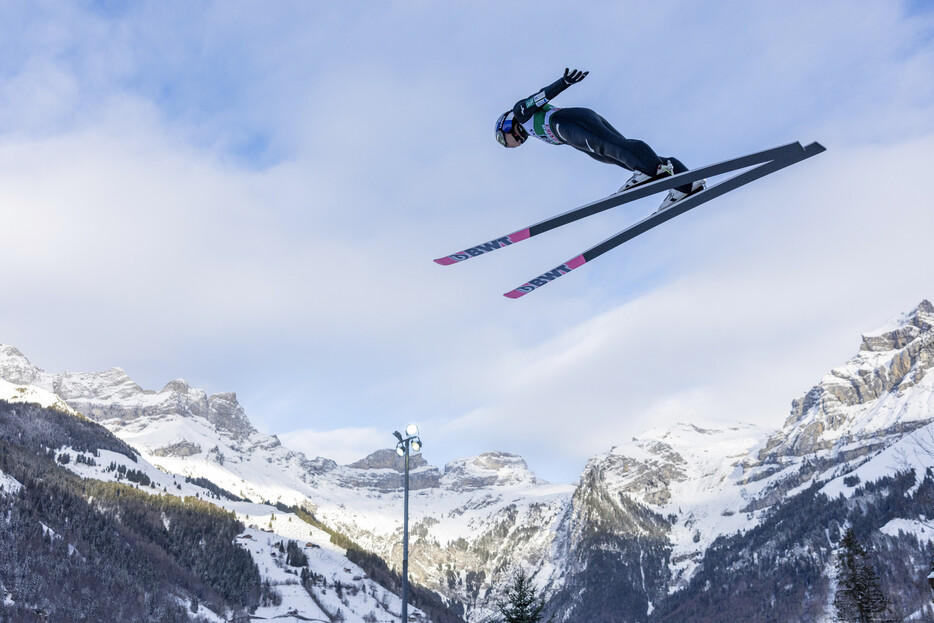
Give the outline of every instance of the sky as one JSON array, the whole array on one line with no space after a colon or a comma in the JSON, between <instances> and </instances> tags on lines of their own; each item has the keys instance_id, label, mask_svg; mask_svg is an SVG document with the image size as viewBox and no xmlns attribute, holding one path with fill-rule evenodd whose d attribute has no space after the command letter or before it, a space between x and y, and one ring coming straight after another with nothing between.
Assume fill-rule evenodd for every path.
<instances>
[{"instance_id":1,"label":"sky","mask_svg":"<svg viewBox=\"0 0 934 623\"><path fill-rule=\"evenodd\" d=\"M417 422L431 464L494 450L518 453L544 480L574 482L589 458L648 430L681 422L740 421L779 429L795 399L858 351L861 336L934 295L933 201L927 187L934 144L934 13L929 3L849 0L761 2L514 2L362 2L34 2L0 3L0 342L17 346L33 363L50 372L122 369L147 390L181 377L211 393L234 391L254 425L296 449L348 463L394 443L391 432ZM492 137L498 114L561 76L565 67L589 70L588 78L556 97L554 105L592 107L625 134L696 167L794 141L823 143L827 152L689 211L518 301L501 294L593 246L655 210L658 196L602 213L504 250L446 268L432 259L514 231L617 190L629 172L536 140L506 151Z\"/></svg>"}]
</instances>

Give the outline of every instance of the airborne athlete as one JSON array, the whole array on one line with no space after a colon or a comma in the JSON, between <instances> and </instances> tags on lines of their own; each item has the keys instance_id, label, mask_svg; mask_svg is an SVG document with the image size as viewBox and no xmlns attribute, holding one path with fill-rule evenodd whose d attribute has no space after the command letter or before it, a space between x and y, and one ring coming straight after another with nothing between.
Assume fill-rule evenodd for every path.
<instances>
[{"instance_id":1,"label":"airborne athlete","mask_svg":"<svg viewBox=\"0 0 934 623\"><path fill-rule=\"evenodd\" d=\"M531 134L550 144L569 145L599 161L615 165L631 171L632 175L618 192L484 243L435 259L437 264L449 266L528 239L587 217L667 190L668 194L657 211L553 269L504 294L508 298L519 298L665 222L726 193L825 151L821 144L814 142L806 146L796 142L688 170L681 161L673 157L661 158L643 141L626 138L594 111L584 108L557 108L548 103L568 87L584 79L589 73L565 68L563 77L527 99L517 102L513 109L502 114L495 125L495 138L504 148L520 147ZM704 178L742 171L708 188Z\"/></svg>"},{"instance_id":2,"label":"airborne athlete","mask_svg":"<svg viewBox=\"0 0 934 623\"><path fill-rule=\"evenodd\" d=\"M571 85L582 81L590 72L565 69L563 77L526 99L517 102L513 108L500 116L496 123L495 134L497 141L506 148L514 148L523 144L530 135L554 145L569 145L599 161L619 166L634 173L621 188L620 192L660 178L689 171L680 160L673 157L660 158L646 142L625 137L600 115L588 108L558 108L548 103ZM663 210L688 196L704 189L707 185L703 179L671 189L658 210Z\"/></svg>"}]
</instances>

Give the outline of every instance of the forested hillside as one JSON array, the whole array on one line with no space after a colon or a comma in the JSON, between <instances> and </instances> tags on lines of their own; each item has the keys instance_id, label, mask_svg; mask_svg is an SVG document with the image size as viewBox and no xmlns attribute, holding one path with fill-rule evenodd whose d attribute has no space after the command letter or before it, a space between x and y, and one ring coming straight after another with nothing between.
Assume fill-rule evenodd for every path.
<instances>
[{"instance_id":1,"label":"forested hillside","mask_svg":"<svg viewBox=\"0 0 934 623\"><path fill-rule=\"evenodd\" d=\"M920 605L931 602L925 571L934 560L934 544L930 539L920 540L916 534L897 529L898 520L929 516L934 508L934 474L930 469L924 474L907 471L864 484L854 483L853 496L832 498L821 492L821 485L815 485L779 504L764 522L745 533L719 539L707 550L701 567L687 588L674 594L659 607L650 620L659 623L723 621L723 612L730 612L734 620L754 621L821 620L829 603L833 601L832 570L845 528L850 527L869 551L892 614L898 620L917 611ZM934 534L934 523L928 531Z\"/></svg>"},{"instance_id":2,"label":"forested hillside","mask_svg":"<svg viewBox=\"0 0 934 623\"><path fill-rule=\"evenodd\" d=\"M60 463L70 460L69 454L51 449L66 446L92 453L105 449L133 456L132 450L94 422L31 405L13 405L0 401L0 471L23 485L0 491L0 594L7 603L0 611L0 621L56 620L61 621L187 621L196 619L201 602L217 612L243 615L262 598L259 571L248 553L233 543L243 526L232 514L200 500L143 492L135 486L82 479L63 468Z\"/></svg>"}]
</instances>

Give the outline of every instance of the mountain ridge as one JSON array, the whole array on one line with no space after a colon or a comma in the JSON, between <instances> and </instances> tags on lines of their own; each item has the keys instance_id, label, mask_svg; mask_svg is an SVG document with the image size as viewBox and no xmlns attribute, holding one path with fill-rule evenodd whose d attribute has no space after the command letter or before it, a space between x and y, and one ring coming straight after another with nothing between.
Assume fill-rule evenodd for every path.
<instances>
[{"instance_id":1,"label":"mountain ridge","mask_svg":"<svg viewBox=\"0 0 934 623\"><path fill-rule=\"evenodd\" d=\"M536 478L521 457L493 451L448 462L442 470L413 455L410 572L416 581L440 593L470 621L484 619L510 572L525 568L564 621L583 617L588 605L580 596L590 594L599 611L611 613L624 606L639 621L648 621L673 595L691 593L695 580L711 571L711 554L724 539L741 539L761 532L787 501L816 490L843 497L856 495L851 478L873 479L913 468L919 480L927 468L917 442L918 435L934 435L934 307L926 299L910 312L863 336L856 354L795 401L781 428L772 429L734 422L697 422L650 430L589 459L577 484L550 484ZM104 424L151 462L172 473L203 476L243 498L299 506L397 567L401 566L401 462L391 449L378 450L348 466L320 457L310 459L281 445L277 437L257 433L233 394L208 395L176 379L157 392L141 390L119 367L103 373L50 375L34 367L16 348L0 345L0 377L12 382L31 381L58 395L73 408ZM595 568L619 576L613 591L594 578ZM822 575L822 591L830 580Z\"/></svg>"}]
</instances>

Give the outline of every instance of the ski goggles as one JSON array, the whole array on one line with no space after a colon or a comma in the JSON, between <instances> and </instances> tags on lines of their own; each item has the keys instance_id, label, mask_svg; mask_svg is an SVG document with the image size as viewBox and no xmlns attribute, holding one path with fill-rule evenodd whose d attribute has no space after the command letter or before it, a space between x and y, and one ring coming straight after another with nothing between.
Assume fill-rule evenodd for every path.
<instances>
[{"instance_id":1,"label":"ski goggles","mask_svg":"<svg viewBox=\"0 0 934 623\"><path fill-rule=\"evenodd\" d=\"M503 147L508 147L506 140L506 134L512 133L515 121L513 113L510 111L502 114L499 118L496 125L495 134L496 139Z\"/></svg>"}]
</instances>

